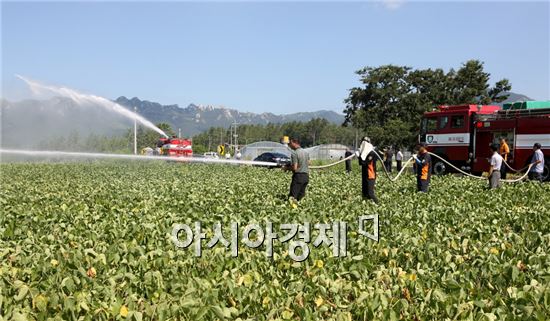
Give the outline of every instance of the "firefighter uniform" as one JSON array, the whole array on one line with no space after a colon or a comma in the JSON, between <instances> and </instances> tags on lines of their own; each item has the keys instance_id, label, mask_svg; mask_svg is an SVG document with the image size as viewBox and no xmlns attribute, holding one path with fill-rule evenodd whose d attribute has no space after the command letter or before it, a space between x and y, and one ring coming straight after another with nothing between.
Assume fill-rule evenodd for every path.
<instances>
[{"instance_id":1,"label":"firefighter uniform","mask_svg":"<svg viewBox=\"0 0 550 321\"><path fill-rule=\"evenodd\" d=\"M362 168L362 195L364 198L373 200L377 204L378 200L375 194L376 170L376 162L377 156L375 155L376 151L372 150L367 156L365 160L363 160L359 156L359 163Z\"/></svg>"},{"instance_id":2,"label":"firefighter uniform","mask_svg":"<svg viewBox=\"0 0 550 321\"><path fill-rule=\"evenodd\" d=\"M417 178L417 191L422 192L428 192L431 175L431 171L432 163L431 156L427 152L419 154L416 158L416 162L415 162Z\"/></svg>"}]
</instances>

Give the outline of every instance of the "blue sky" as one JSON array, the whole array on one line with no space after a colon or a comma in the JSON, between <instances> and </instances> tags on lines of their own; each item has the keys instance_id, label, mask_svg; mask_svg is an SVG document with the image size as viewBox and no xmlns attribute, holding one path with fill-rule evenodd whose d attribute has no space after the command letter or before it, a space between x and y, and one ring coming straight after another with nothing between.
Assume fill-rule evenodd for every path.
<instances>
[{"instance_id":1,"label":"blue sky","mask_svg":"<svg viewBox=\"0 0 550 321\"><path fill-rule=\"evenodd\" d=\"M473 58L482 60L493 79L510 78L514 91L538 99L550 99L549 2L384 2L300 2L214 2L204 3L182 2L2 2L2 97L19 100L25 93L22 82L13 75L20 74L45 83L62 85L113 99L122 95L170 104L175 103L185 106L190 103L220 105L245 111L285 113L323 109L342 111L349 88L360 84L354 71L364 66L376 66L389 63L422 68L458 68L462 62Z\"/></svg>"}]
</instances>

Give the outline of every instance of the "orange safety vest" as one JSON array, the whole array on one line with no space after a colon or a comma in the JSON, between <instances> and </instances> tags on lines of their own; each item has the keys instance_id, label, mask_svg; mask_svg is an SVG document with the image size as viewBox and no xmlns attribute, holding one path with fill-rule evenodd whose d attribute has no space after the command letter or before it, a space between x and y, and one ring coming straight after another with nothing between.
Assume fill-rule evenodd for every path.
<instances>
[{"instance_id":1,"label":"orange safety vest","mask_svg":"<svg viewBox=\"0 0 550 321\"><path fill-rule=\"evenodd\" d=\"M376 179L375 163L374 160L371 160L368 164L368 179Z\"/></svg>"}]
</instances>

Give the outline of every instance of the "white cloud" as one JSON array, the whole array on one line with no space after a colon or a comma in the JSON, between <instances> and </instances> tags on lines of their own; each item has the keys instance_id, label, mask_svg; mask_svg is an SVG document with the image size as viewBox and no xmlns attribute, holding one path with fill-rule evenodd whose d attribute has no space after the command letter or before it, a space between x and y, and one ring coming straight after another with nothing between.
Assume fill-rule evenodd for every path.
<instances>
[{"instance_id":1,"label":"white cloud","mask_svg":"<svg viewBox=\"0 0 550 321\"><path fill-rule=\"evenodd\" d=\"M398 9L404 4L405 0L381 0L382 3L384 7L391 10L395 10Z\"/></svg>"}]
</instances>

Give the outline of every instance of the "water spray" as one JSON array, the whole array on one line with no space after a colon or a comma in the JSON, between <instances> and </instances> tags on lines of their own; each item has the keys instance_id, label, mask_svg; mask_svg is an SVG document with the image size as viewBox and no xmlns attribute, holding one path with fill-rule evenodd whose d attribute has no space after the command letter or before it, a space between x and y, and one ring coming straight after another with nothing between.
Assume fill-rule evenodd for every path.
<instances>
[{"instance_id":1,"label":"water spray","mask_svg":"<svg viewBox=\"0 0 550 321\"><path fill-rule=\"evenodd\" d=\"M78 152L50 151L16 150L18 149L0 149L0 154L6 154L36 157L64 157L68 158L109 159L141 160L157 160L178 162L185 163L212 163L219 164L242 165L251 165L267 167L275 167L279 165L277 163L258 161L216 159L210 158L188 157L176 157L154 156L119 154L96 153Z\"/></svg>"},{"instance_id":2,"label":"water spray","mask_svg":"<svg viewBox=\"0 0 550 321\"><path fill-rule=\"evenodd\" d=\"M96 104L101 106L107 110L112 111L137 122L155 131L163 136L168 138L168 135L162 130L145 118L134 112L120 105L105 98L99 96L88 94L83 94L66 87L59 87L42 84L19 75L15 76L24 81L29 86L33 93L39 94L45 91L66 97L71 99L81 106L87 103L90 104Z\"/></svg>"}]
</instances>

